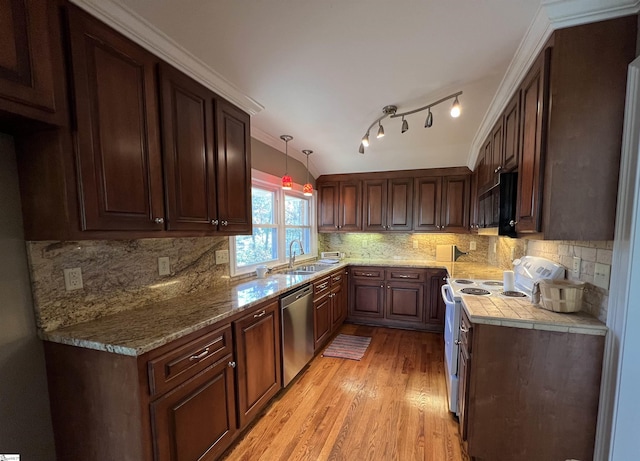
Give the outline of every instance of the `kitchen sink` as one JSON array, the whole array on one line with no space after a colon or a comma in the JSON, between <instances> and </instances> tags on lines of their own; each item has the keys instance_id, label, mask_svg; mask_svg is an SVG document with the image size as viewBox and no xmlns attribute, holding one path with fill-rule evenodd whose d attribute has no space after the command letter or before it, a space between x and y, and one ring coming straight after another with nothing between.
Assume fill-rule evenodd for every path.
<instances>
[{"instance_id":1,"label":"kitchen sink","mask_svg":"<svg viewBox=\"0 0 640 461\"><path fill-rule=\"evenodd\" d=\"M333 267L332 265L324 264L313 264L311 265L307 265L299 266L293 269L289 269L283 272L289 275L311 275L318 272L329 269Z\"/></svg>"},{"instance_id":2,"label":"kitchen sink","mask_svg":"<svg viewBox=\"0 0 640 461\"><path fill-rule=\"evenodd\" d=\"M284 271L284 274L291 275L311 275L315 273L315 271L314 271L291 269L292 270L288 270Z\"/></svg>"}]
</instances>

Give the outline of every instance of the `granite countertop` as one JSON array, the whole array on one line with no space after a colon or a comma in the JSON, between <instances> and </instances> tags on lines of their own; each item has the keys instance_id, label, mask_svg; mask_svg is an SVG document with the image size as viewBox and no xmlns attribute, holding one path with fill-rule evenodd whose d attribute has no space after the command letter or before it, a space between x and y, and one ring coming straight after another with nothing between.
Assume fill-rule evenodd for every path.
<instances>
[{"instance_id":1,"label":"granite countertop","mask_svg":"<svg viewBox=\"0 0 640 461\"><path fill-rule=\"evenodd\" d=\"M226 286L152 303L143 307L127 310L82 323L51 331L39 331L42 340L133 356L138 356L188 334L225 319L321 277L334 270L351 265L428 268L446 269L451 277L502 278L502 271L494 267L476 263L437 262L430 260L394 260L346 259L326 270L312 275L273 274L264 279L253 279L230 283Z\"/></svg>"},{"instance_id":2,"label":"granite countertop","mask_svg":"<svg viewBox=\"0 0 640 461\"><path fill-rule=\"evenodd\" d=\"M463 306L471 322L478 324L485 324L519 328L583 334L599 335L604 336L607 332L607 327L597 319L584 312L568 313L558 313L546 310L531 303L528 298L504 298L493 296L483 296L461 295Z\"/></svg>"}]
</instances>

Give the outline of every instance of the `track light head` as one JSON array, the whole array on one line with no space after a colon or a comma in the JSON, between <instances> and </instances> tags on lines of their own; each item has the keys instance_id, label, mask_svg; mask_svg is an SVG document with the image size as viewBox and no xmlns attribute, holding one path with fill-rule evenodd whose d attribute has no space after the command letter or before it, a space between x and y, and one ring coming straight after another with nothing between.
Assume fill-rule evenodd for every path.
<instances>
[{"instance_id":1,"label":"track light head","mask_svg":"<svg viewBox=\"0 0 640 461\"><path fill-rule=\"evenodd\" d=\"M360 154L364 154L365 153L364 144L365 143L361 143L359 147L359 152Z\"/></svg>"},{"instance_id":2,"label":"track light head","mask_svg":"<svg viewBox=\"0 0 640 461\"><path fill-rule=\"evenodd\" d=\"M456 96L450 112L451 117L455 118L459 117L461 113L461 109L460 104L458 100L458 97Z\"/></svg>"},{"instance_id":3,"label":"track light head","mask_svg":"<svg viewBox=\"0 0 640 461\"><path fill-rule=\"evenodd\" d=\"M432 127L433 123L433 114L429 107L427 118L426 118L424 127L427 128L428 128Z\"/></svg>"},{"instance_id":4,"label":"track light head","mask_svg":"<svg viewBox=\"0 0 640 461\"><path fill-rule=\"evenodd\" d=\"M402 124L401 133L405 133L409 128L407 120L406 121L403 115L402 120Z\"/></svg>"},{"instance_id":5,"label":"track light head","mask_svg":"<svg viewBox=\"0 0 640 461\"><path fill-rule=\"evenodd\" d=\"M362 137L362 141L361 145L365 147L368 147L369 145L369 131L367 131L367 132L363 138Z\"/></svg>"},{"instance_id":6,"label":"track light head","mask_svg":"<svg viewBox=\"0 0 640 461\"><path fill-rule=\"evenodd\" d=\"M380 122L379 123L379 127L377 133L376 138L381 138L385 136L384 129Z\"/></svg>"}]
</instances>

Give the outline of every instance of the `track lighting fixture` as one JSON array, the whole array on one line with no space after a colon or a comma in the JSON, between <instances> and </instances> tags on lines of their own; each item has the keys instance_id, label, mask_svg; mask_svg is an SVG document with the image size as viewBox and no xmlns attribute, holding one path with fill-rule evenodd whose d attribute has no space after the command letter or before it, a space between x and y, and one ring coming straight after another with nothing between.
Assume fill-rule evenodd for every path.
<instances>
[{"instance_id":1,"label":"track lighting fixture","mask_svg":"<svg viewBox=\"0 0 640 461\"><path fill-rule=\"evenodd\" d=\"M281 135L280 137L285 143L285 173L282 179L282 190L291 190L293 182L291 176L288 175L288 142L294 138L289 135Z\"/></svg>"},{"instance_id":2,"label":"track lighting fixture","mask_svg":"<svg viewBox=\"0 0 640 461\"><path fill-rule=\"evenodd\" d=\"M386 106L382 109L383 115L377 118L368 128L362 139L359 149L359 154L364 154L365 148L369 146L369 140L370 130L378 123L378 129L376 138L382 138L384 135L384 129L380 121L388 117L393 118L402 117L402 122L401 133L405 133L409 128L408 122L405 117L428 109L428 113L423 127L428 128L433 125L433 115L431 108L449 100L454 99L450 114L454 118L460 117L461 112L461 108L458 97L463 94L461 90L422 107L413 110L397 113L397 106L393 105Z\"/></svg>"},{"instance_id":3,"label":"track lighting fixture","mask_svg":"<svg viewBox=\"0 0 640 461\"><path fill-rule=\"evenodd\" d=\"M313 194L313 187L311 183L309 181L309 156L314 152L311 150L302 150L302 153L306 155L306 159L307 177L306 183L303 186L303 194L306 196L312 196Z\"/></svg>"},{"instance_id":4,"label":"track lighting fixture","mask_svg":"<svg viewBox=\"0 0 640 461\"><path fill-rule=\"evenodd\" d=\"M433 124L433 115L429 107L427 118L426 118L424 127L427 128L431 127Z\"/></svg>"}]
</instances>

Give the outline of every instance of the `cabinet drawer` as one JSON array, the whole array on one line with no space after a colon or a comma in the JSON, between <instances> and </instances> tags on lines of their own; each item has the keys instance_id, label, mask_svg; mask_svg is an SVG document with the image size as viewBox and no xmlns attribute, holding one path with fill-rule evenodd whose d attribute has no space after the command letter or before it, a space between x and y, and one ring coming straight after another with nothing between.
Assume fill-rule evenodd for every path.
<instances>
[{"instance_id":1,"label":"cabinet drawer","mask_svg":"<svg viewBox=\"0 0 640 461\"><path fill-rule=\"evenodd\" d=\"M196 374L229 354L233 351L232 342L231 325L226 326L215 330L173 349L148 362L149 387L151 396L159 395L180 384Z\"/></svg>"},{"instance_id":2,"label":"cabinet drawer","mask_svg":"<svg viewBox=\"0 0 640 461\"><path fill-rule=\"evenodd\" d=\"M346 269L342 269L338 271L336 271L329 276L331 281L330 286L334 287L341 284L342 282L346 277Z\"/></svg>"},{"instance_id":3,"label":"cabinet drawer","mask_svg":"<svg viewBox=\"0 0 640 461\"><path fill-rule=\"evenodd\" d=\"M356 267L351 269L351 274L354 279L360 279L383 280L384 278L384 268L376 267Z\"/></svg>"},{"instance_id":4,"label":"cabinet drawer","mask_svg":"<svg viewBox=\"0 0 640 461\"><path fill-rule=\"evenodd\" d=\"M329 292L331 284L331 280L330 276L327 276L313 283L314 299L317 299L325 294Z\"/></svg>"},{"instance_id":5,"label":"cabinet drawer","mask_svg":"<svg viewBox=\"0 0 640 461\"><path fill-rule=\"evenodd\" d=\"M425 270L419 269L393 268L386 270L386 279L390 281L394 280L403 281L410 281L423 282L425 279Z\"/></svg>"}]
</instances>

